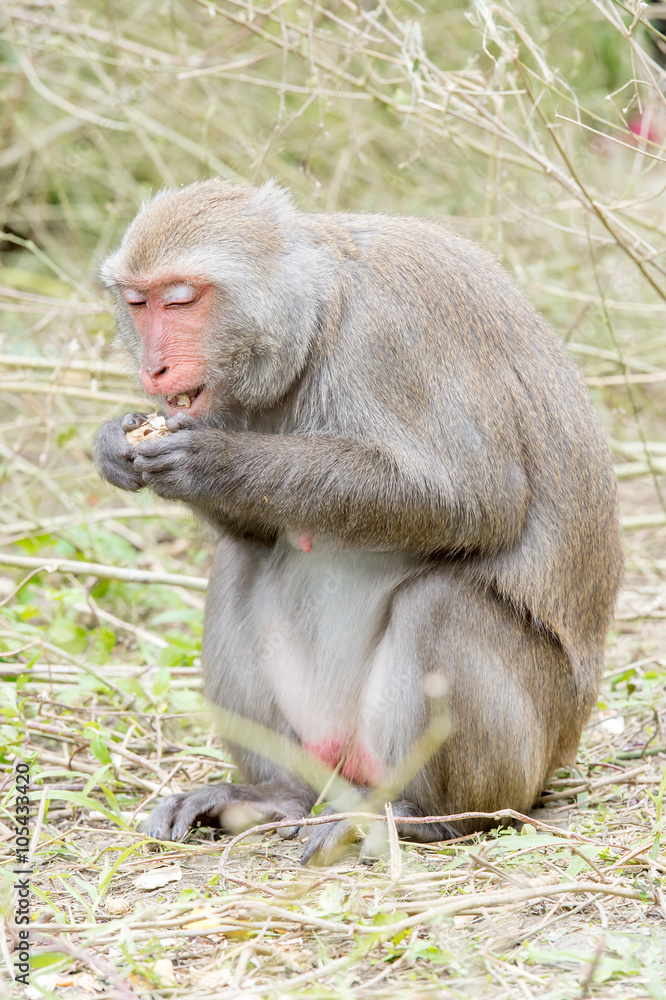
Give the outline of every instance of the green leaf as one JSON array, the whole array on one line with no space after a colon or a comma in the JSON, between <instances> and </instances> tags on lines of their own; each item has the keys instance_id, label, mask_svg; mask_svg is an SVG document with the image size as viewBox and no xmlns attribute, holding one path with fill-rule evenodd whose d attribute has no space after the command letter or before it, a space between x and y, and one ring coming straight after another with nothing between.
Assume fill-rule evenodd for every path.
<instances>
[{"instance_id":1,"label":"green leaf","mask_svg":"<svg viewBox=\"0 0 666 1000\"><path fill-rule=\"evenodd\" d=\"M124 693L145 698L145 692L140 682L137 678L132 677L130 678L118 678L116 682L118 689Z\"/></svg>"},{"instance_id":2,"label":"green leaf","mask_svg":"<svg viewBox=\"0 0 666 1000\"><path fill-rule=\"evenodd\" d=\"M57 435L56 440L58 447L62 447L71 440L77 432L76 426L72 425L63 430Z\"/></svg>"},{"instance_id":3,"label":"green leaf","mask_svg":"<svg viewBox=\"0 0 666 1000\"><path fill-rule=\"evenodd\" d=\"M173 689L170 693L170 704L173 711L188 714L192 714L201 712L205 709L205 704L203 696L201 692L197 690L189 690L184 688Z\"/></svg>"},{"instance_id":4,"label":"green leaf","mask_svg":"<svg viewBox=\"0 0 666 1000\"><path fill-rule=\"evenodd\" d=\"M111 867L108 867L108 861L105 857L105 870L101 874L99 882L99 894L102 898L107 891L114 875L119 868L125 861L129 857L133 854L138 852L140 847L140 843L133 843L130 847L126 848L115 861Z\"/></svg>"},{"instance_id":5,"label":"green leaf","mask_svg":"<svg viewBox=\"0 0 666 1000\"><path fill-rule=\"evenodd\" d=\"M162 698L168 692L171 682L171 672L165 665L157 671L153 679L152 688L153 693L156 699Z\"/></svg>"},{"instance_id":6,"label":"green leaf","mask_svg":"<svg viewBox=\"0 0 666 1000\"><path fill-rule=\"evenodd\" d=\"M88 631L71 620L64 617L57 617L52 623L48 631L48 639L55 645L72 654L79 654L85 652L88 642Z\"/></svg>"},{"instance_id":7,"label":"green leaf","mask_svg":"<svg viewBox=\"0 0 666 1000\"><path fill-rule=\"evenodd\" d=\"M68 960L68 956L62 954L57 952L41 952L31 955L30 963L32 970L42 969L53 965L60 964Z\"/></svg>"},{"instance_id":8,"label":"green leaf","mask_svg":"<svg viewBox=\"0 0 666 1000\"><path fill-rule=\"evenodd\" d=\"M90 751L97 760L102 764L111 764L111 757L107 745L107 740L105 735L101 733L97 733L92 739L90 743Z\"/></svg>"},{"instance_id":9,"label":"green leaf","mask_svg":"<svg viewBox=\"0 0 666 1000\"><path fill-rule=\"evenodd\" d=\"M66 789L57 789L52 792L50 796L52 800L59 800L69 802L86 809L101 812L109 821L115 825L119 823L126 829L127 825L120 815L119 811L115 812L105 808L99 800L94 799L87 795Z\"/></svg>"},{"instance_id":10,"label":"green leaf","mask_svg":"<svg viewBox=\"0 0 666 1000\"><path fill-rule=\"evenodd\" d=\"M95 630L94 642L87 655L92 662L98 664L103 664L108 662L110 655L116 644L116 636L112 629L102 626Z\"/></svg>"},{"instance_id":11,"label":"green leaf","mask_svg":"<svg viewBox=\"0 0 666 1000\"><path fill-rule=\"evenodd\" d=\"M586 865L584 858L577 855L575 855L572 859L566 870L565 875L565 879L573 879Z\"/></svg>"},{"instance_id":12,"label":"green leaf","mask_svg":"<svg viewBox=\"0 0 666 1000\"><path fill-rule=\"evenodd\" d=\"M321 912L328 913L339 913L344 912L348 909L348 905L346 901L346 890L340 882L336 881L330 881L322 890L319 894L317 901L318 908Z\"/></svg>"}]
</instances>

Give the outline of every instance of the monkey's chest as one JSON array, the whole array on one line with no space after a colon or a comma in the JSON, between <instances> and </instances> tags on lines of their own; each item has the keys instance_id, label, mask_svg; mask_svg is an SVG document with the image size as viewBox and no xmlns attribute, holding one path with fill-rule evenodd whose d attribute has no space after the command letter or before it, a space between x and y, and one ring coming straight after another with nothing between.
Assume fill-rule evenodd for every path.
<instances>
[{"instance_id":1,"label":"monkey's chest","mask_svg":"<svg viewBox=\"0 0 666 1000\"><path fill-rule=\"evenodd\" d=\"M219 608L221 634L218 649L227 682L219 686L215 700L268 724L289 728L312 753L334 768L341 763L341 772L351 780L374 785L381 779L380 755L372 728L378 705L369 705L371 690L382 690L382 671L389 669L382 643L390 621L393 596L414 571L407 556L386 552L356 552L326 545L315 538L310 546L283 539L271 550L238 567L237 587L226 577L227 598L224 608ZM207 608L207 630L211 611Z\"/></svg>"}]
</instances>

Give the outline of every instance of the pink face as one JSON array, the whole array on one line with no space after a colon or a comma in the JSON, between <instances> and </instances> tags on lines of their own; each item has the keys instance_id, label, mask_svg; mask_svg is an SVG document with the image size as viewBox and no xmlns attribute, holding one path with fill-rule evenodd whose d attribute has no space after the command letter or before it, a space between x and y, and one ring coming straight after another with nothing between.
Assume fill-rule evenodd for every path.
<instances>
[{"instance_id":1,"label":"pink face","mask_svg":"<svg viewBox=\"0 0 666 1000\"><path fill-rule=\"evenodd\" d=\"M211 406L210 389L206 384L207 371L202 356L202 348L213 296L212 286L179 277L172 281L148 282L120 288L122 294L142 343L142 357L140 375L144 390L149 394L163 396L165 412L170 416L183 411L195 416L201 415Z\"/></svg>"}]
</instances>

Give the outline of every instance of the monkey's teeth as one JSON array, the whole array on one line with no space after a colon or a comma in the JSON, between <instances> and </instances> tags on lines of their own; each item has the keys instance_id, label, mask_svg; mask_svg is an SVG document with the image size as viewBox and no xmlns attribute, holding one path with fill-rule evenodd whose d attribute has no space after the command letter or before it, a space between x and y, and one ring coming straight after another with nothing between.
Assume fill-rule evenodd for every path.
<instances>
[{"instance_id":1,"label":"monkey's teeth","mask_svg":"<svg viewBox=\"0 0 666 1000\"><path fill-rule=\"evenodd\" d=\"M178 393L166 398L168 404L181 408L190 408L193 401L197 398L204 388L204 386L202 385L196 388Z\"/></svg>"}]
</instances>

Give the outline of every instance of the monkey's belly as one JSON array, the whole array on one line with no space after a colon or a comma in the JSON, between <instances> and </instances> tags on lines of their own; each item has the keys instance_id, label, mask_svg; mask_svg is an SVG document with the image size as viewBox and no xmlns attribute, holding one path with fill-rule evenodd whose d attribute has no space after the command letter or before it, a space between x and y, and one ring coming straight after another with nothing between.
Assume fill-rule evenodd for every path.
<instances>
[{"instance_id":1,"label":"monkey's belly","mask_svg":"<svg viewBox=\"0 0 666 1000\"><path fill-rule=\"evenodd\" d=\"M220 545L209 587L202 659L210 698L224 706L279 730L294 733L307 749L349 779L364 784L377 784L385 774L387 717L391 712L386 692L395 690L394 667L387 665L385 678L383 639L390 618L392 601L401 584L415 574L414 560L407 555L387 552L358 552L329 545L316 537L304 550L297 539L281 538L272 550L226 538ZM376 689L378 693L369 705L369 694Z\"/></svg>"}]
</instances>

